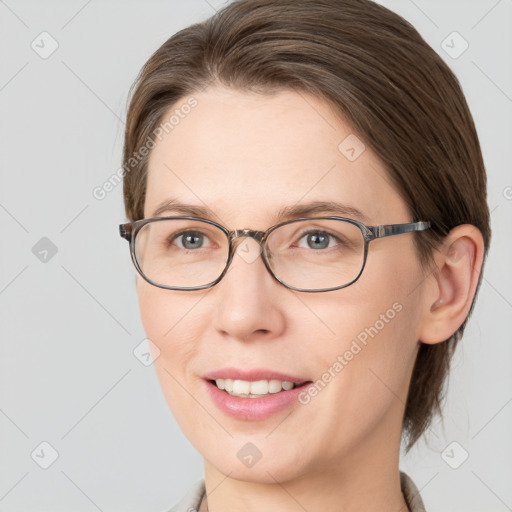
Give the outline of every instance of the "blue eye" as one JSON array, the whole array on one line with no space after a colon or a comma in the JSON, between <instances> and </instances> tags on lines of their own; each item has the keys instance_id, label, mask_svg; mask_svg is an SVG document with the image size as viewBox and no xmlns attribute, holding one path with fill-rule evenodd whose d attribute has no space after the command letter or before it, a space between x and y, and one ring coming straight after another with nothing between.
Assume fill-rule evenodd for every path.
<instances>
[{"instance_id":1,"label":"blue eye","mask_svg":"<svg viewBox=\"0 0 512 512\"><path fill-rule=\"evenodd\" d=\"M188 231L189 232L184 232L174 237L174 239L179 247L189 250L197 249L202 247L207 239L203 234L198 232Z\"/></svg>"},{"instance_id":2,"label":"blue eye","mask_svg":"<svg viewBox=\"0 0 512 512\"><path fill-rule=\"evenodd\" d=\"M317 250L328 248L336 245L336 241L335 237L325 232L321 231L311 231L306 233L299 239L298 243L298 247L304 247L312 249ZM303 242L308 245L304 245L300 242Z\"/></svg>"}]
</instances>

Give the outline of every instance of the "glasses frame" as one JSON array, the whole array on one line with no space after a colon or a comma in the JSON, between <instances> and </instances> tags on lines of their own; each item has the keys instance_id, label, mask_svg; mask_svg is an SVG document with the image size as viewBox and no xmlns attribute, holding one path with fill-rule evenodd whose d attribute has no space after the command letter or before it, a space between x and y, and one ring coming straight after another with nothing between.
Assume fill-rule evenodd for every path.
<instances>
[{"instance_id":1,"label":"glasses frame","mask_svg":"<svg viewBox=\"0 0 512 512\"><path fill-rule=\"evenodd\" d=\"M307 217L298 218L282 222L271 227L265 231L260 231L248 229L234 230L229 230L223 226L211 220L192 216L170 216L143 219L119 225L119 235L129 242L131 258L136 269L143 279L149 283L159 288L171 290L184 291L200 290L214 287L224 276L228 270L236 250L236 241L242 237L253 238L261 245L261 255L266 268L272 277L282 285L291 290L310 293L332 291L348 287L357 281L362 274L366 264L369 243L376 239L408 233L427 230L431 228L431 223L427 221L371 226L350 218L335 216ZM306 289L294 287L286 284L275 275L268 262L266 240L273 231L284 225L306 220L337 220L351 223L360 229L364 240L364 252L362 266L357 276L347 284L330 288L314 289ZM173 220L190 220L203 222L214 226L221 230L227 237L229 246L228 258L224 269L218 278L205 285L190 287L180 287L163 285L153 281L145 275L140 266L135 253L135 242L137 233L146 225L150 223Z\"/></svg>"}]
</instances>

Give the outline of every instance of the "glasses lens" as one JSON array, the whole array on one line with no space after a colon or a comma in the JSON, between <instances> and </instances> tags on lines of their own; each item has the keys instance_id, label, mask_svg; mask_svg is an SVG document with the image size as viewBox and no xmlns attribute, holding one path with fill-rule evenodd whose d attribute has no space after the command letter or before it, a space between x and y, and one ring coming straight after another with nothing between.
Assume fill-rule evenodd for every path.
<instances>
[{"instance_id":1,"label":"glasses lens","mask_svg":"<svg viewBox=\"0 0 512 512\"><path fill-rule=\"evenodd\" d=\"M320 290L339 287L349 284L358 277L363 265L365 243L363 235L358 226L350 222L338 220L318 219L311 219L303 221L297 221L283 225L271 232L267 240L267 259L276 277L288 286L306 290Z\"/></svg>"},{"instance_id":2,"label":"glasses lens","mask_svg":"<svg viewBox=\"0 0 512 512\"><path fill-rule=\"evenodd\" d=\"M229 245L227 237L222 230L206 222L182 219L167 219L149 222L138 231L135 241L135 254L137 262L143 274L150 280L157 284L169 287L185 288L203 286L215 281L221 274L225 267L229 252Z\"/></svg>"}]
</instances>

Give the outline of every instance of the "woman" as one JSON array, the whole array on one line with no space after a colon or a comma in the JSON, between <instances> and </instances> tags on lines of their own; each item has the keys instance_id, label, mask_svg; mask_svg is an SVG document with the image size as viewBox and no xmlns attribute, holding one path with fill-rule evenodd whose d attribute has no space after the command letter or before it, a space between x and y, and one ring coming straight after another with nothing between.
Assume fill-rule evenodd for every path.
<instances>
[{"instance_id":1,"label":"woman","mask_svg":"<svg viewBox=\"0 0 512 512\"><path fill-rule=\"evenodd\" d=\"M295 511L426 510L413 481L398 469L401 438L411 447L428 427L439 407L450 358L472 310L490 237L485 170L473 121L456 77L409 23L380 5L366 0L240 0L229 5L208 20L175 33L145 64L134 86L127 118L124 153L124 199L129 223L121 225L121 235L129 240L133 261L140 275L137 284L142 322L155 354L155 367L168 404L184 433L204 458L205 479L198 482L172 511Z\"/></svg>"}]
</instances>

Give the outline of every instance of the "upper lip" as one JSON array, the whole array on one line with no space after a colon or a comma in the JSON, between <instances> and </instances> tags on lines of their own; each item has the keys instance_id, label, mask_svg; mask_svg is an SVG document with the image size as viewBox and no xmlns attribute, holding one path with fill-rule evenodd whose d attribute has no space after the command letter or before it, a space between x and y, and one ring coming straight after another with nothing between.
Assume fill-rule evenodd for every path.
<instances>
[{"instance_id":1,"label":"upper lip","mask_svg":"<svg viewBox=\"0 0 512 512\"><path fill-rule=\"evenodd\" d=\"M248 370L243 370L231 367L228 367L207 373L203 377L207 380L226 379L252 381L267 380L272 380L287 381L296 384L302 384L309 381L306 379L286 374L272 370L259 368Z\"/></svg>"}]
</instances>

